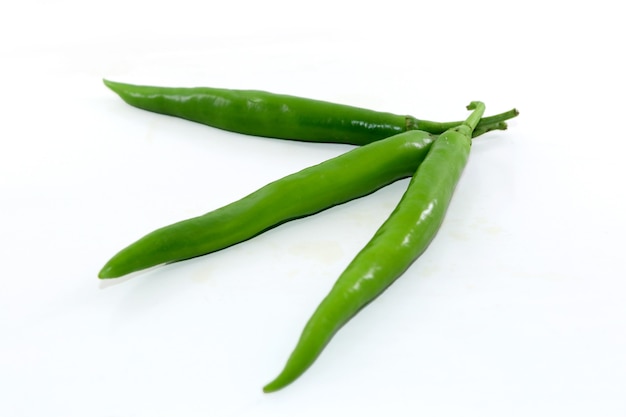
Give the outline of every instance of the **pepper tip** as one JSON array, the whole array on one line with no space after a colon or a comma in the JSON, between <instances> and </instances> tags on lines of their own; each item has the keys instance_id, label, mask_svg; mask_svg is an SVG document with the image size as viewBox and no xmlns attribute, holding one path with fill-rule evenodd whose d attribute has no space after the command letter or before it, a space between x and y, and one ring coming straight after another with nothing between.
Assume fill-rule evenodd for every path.
<instances>
[{"instance_id":1,"label":"pepper tip","mask_svg":"<svg viewBox=\"0 0 626 417\"><path fill-rule=\"evenodd\" d=\"M275 386L274 381L273 381L264 386L262 390L264 394L265 393L271 393L279 390L282 387L279 387Z\"/></svg>"},{"instance_id":2,"label":"pepper tip","mask_svg":"<svg viewBox=\"0 0 626 417\"><path fill-rule=\"evenodd\" d=\"M113 268L108 265L106 265L99 271L98 275L98 279L107 279L116 278L119 276L118 275L114 273Z\"/></svg>"},{"instance_id":3,"label":"pepper tip","mask_svg":"<svg viewBox=\"0 0 626 417\"><path fill-rule=\"evenodd\" d=\"M116 83L105 78L102 79L104 85L111 89L113 89L113 88Z\"/></svg>"}]
</instances>

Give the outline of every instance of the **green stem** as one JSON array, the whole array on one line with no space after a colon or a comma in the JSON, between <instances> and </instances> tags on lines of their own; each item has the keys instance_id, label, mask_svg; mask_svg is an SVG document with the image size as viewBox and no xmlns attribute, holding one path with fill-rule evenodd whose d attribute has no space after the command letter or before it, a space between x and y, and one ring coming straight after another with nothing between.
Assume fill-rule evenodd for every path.
<instances>
[{"instance_id":1,"label":"green stem","mask_svg":"<svg viewBox=\"0 0 626 417\"><path fill-rule=\"evenodd\" d=\"M483 117L479 122L477 127L481 127L485 125L493 124L503 122L510 119L514 118L519 115L519 111L516 109L510 109L512 110L495 115L487 117Z\"/></svg>"},{"instance_id":2,"label":"green stem","mask_svg":"<svg viewBox=\"0 0 626 417\"><path fill-rule=\"evenodd\" d=\"M507 130L508 126L506 122L498 122L500 123L491 124L487 125L479 124L479 126L473 131L472 136L474 138L478 137L486 133L496 130Z\"/></svg>"},{"instance_id":3,"label":"green stem","mask_svg":"<svg viewBox=\"0 0 626 417\"><path fill-rule=\"evenodd\" d=\"M467 106L467 110L473 110L472 114L469 116L462 126L467 126L470 130L470 134L474 130L480 121L485 110L485 106L483 102L473 101Z\"/></svg>"},{"instance_id":4,"label":"green stem","mask_svg":"<svg viewBox=\"0 0 626 417\"><path fill-rule=\"evenodd\" d=\"M452 129L468 137L471 138L474 130L478 124L485 110L485 106L483 102L472 101L467 107L468 110L473 110L469 117L460 125Z\"/></svg>"},{"instance_id":5,"label":"green stem","mask_svg":"<svg viewBox=\"0 0 626 417\"><path fill-rule=\"evenodd\" d=\"M456 127L464 123L460 121L450 122L437 122L412 118L409 118L408 123L408 129L413 129L429 131L434 134L439 134ZM520 114L517 109L511 109L511 110L491 116L482 118L477 126L477 132L482 132L481 134L491 130L501 129L501 123L516 117ZM474 138L480 134L473 134Z\"/></svg>"}]
</instances>

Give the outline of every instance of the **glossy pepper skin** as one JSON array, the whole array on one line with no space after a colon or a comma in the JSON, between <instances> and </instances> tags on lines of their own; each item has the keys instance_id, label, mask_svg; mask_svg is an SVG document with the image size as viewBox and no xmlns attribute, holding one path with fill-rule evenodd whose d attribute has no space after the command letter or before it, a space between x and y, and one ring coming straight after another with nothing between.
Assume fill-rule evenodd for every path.
<instances>
[{"instance_id":1,"label":"glossy pepper skin","mask_svg":"<svg viewBox=\"0 0 626 417\"><path fill-rule=\"evenodd\" d=\"M474 101L468 108L475 110L464 124L441 135L432 145L427 156L417 170L397 207L372 238L348 266L308 321L295 348L281 373L271 382L264 387L264 392L272 392L281 389L294 381L308 369L340 328L344 325L361 309L378 296L401 275L425 250L435 236L440 227L457 183L466 164L470 152L472 131L484 111L484 104Z\"/></svg>"},{"instance_id":2,"label":"glossy pepper skin","mask_svg":"<svg viewBox=\"0 0 626 417\"><path fill-rule=\"evenodd\" d=\"M122 250L109 260L99 273L99 278L114 278L154 266L186 259L210 253L249 239L273 227L290 220L310 215L331 207L368 194L399 179L411 177L425 156L436 137L426 132L410 131L365 146L356 148L336 157L273 182L237 201L203 215L176 223L154 231Z\"/></svg>"},{"instance_id":3,"label":"glossy pepper skin","mask_svg":"<svg viewBox=\"0 0 626 417\"><path fill-rule=\"evenodd\" d=\"M441 123L417 119L413 117L377 111L317 100L253 90L235 90L204 87L190 88L179 88L135 85L104 80L105 84L130 105L154 112L182 118L229 131L251 135L275 138L317 142L328 142L363 145L410 130L420 130L435 134L439 134L462 123L458 122ZM507 112L480 120L475 136L496 129L506 129L505 121L518 115L514 109Z\"/></svg>"}]
</instances>

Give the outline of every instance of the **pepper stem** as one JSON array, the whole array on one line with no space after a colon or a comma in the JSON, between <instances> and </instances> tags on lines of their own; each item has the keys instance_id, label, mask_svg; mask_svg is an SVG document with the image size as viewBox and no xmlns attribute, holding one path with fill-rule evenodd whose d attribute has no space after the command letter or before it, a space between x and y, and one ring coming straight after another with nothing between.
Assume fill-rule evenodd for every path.
<instances>
[{"instance_id":1,"label":"pepper stem","mask_svg":"<svg viewBox=\"0 0 626 417\"><path fill-rule=\"evenodd\" d=\"M480 121L485 110L485 106L484 103L477 101L473 101L467 106L467 110L474 110L462 125L468 127L472 133Z\"/></svg>"},{"instance_id":2,"label":"pepper stem","mask_svg":"<svg viewBox=\"0 0 626 417\"><path fill-rule=\"evenodd\" d=\"M472 138L476 138L488 132L490 132L496 130L507 130L508 126L506 122L498 122L500 123L491 124L487 125L479 124L474 130L472 134Z\"/></svg>"},{"instance_id":3,"label":"pepper stem","mask_svg":"<svg viewBox=\"0 0 626 417\"><path fill-rule=\"evenodd\" d=\"M511 110L491 116L483 117L478 124L477 127L483 127L481 126L496 124L514 118L519 115L519 111L513 107Z\"/></svg>"},{"instance_id":4,"label":"pepper stem","mask_svg":"<svg viewBox=\"0 0 626 417\"><path fill-rule=\"evenodd\" d=\"M471 102L467 107L468 110L474 110L467 119L458 126L452 129L453 130L467 136L471 138L474 130L478 124L483 113L485 109L485 105L481 102Z\"/></svg>"},{"instance_id":5,"label":"pepper stem","mask_svg":"<svg viewBox=\"0 0 626 417\"><path fill-rule=\"evenodd\" d=\"M486 132L493 130L502 130L503 126L505 129L507 125L502 123L516 117L520 114L517 109L514 108L505 112L482 118L476 127L473 137L477 137ZM434 134L441 134L447 130L452 129L464 123L460 121L450 122L438 122L426 120L416 119L409 116L407 123L407 128L409 129L424 130Z\"/></svg>"}]
</instances>

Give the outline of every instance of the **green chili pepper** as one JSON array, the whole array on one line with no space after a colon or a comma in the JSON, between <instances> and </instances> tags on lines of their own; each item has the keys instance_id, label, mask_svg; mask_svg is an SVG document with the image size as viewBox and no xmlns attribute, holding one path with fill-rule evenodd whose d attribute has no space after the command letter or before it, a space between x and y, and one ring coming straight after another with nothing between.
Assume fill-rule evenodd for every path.
<instances>
[{"instance_id":1,"label":"green chili pepper","mask_svg":"<svg viewBox=\"0 0 626 417\"><path fill-rule=\"evenodd\" d=\"M484 111L484 103L474 102L467 107L475 110L462 125L444 133L433 143L426 157L415 173L403 197L391 215L340 276L336 283L308 321L295 348L281 373L271 382L264 387L264 392L274 392L295 381L316 359L337 331L361 309L378 296L401 275L425 250L436 234L442 222L454 190L468 159L471 146L472 133Z\"/></svg>"},{"instance_id":2,"label":"green chili pepper","mask_svg":"<svg viewBox=\"0 0 626 417\"><path fill-rule=\"evenodd\" d=\"M264 231L287 221L313 214L325 209L368 194L399 179L411 176L426 155L435 136L425 132L415 130L396 135L390 138L357 148L331 159L271 183L239 200L201 216L179 222L154 231L116 254L99 272L99 278L113 278L154 266L195 257L219 250L253 237Z\"/></svg>"},{"instance_id":3,"label":"green chili pepper","mask_svg":"<svg viewBox=\"0 0 626 417\"><path fill-rule=\"evenodd\" d=\"M363 145L410 130L419 130L439 134L463 122L452 122L442 123L417 119L411 116L404 116L316 100L252 90L237 90L210 88L179 88L133 85L104 80L105 84L130 105L147 110L190 120L225 130L257 136L317 142L328 142ZM501 123L518 115L516 109L482 119L474 136L496 129L505 129L506 125Z\"/></svg>"}]
</instances>

